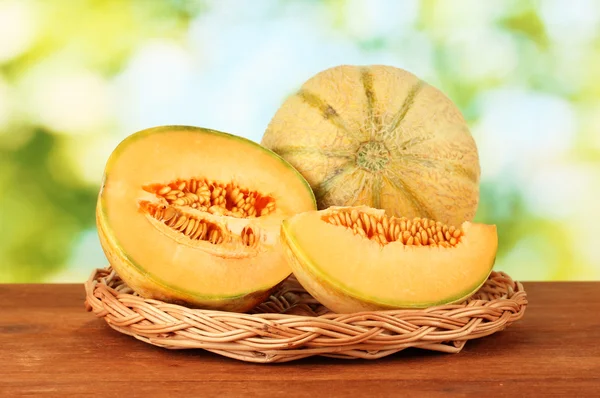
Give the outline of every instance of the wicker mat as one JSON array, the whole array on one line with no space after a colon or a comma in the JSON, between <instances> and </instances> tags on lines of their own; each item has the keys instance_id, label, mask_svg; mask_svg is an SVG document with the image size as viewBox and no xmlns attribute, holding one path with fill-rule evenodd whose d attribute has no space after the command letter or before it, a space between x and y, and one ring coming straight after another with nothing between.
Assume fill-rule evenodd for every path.
<instances>
[{"instance_id":1,"label":"wicker mat","mask_svg":"<svg viewBox=\"0 0 600 398\"><path fill-rule=\"evenodd\" d=\"M506 273L493 272L479 291L464 303L432 307L421 310L395 310L340 314L332 313L309 295L293 277L288 278L269 299L246 314L188 308L155 300L141 298L126 285L111 268L95 270L85 284L87 310L102 318L114 329L150 344L170 349L183 349L200 348L221 355L249 362L285 362L316 355L348 359L358 358L373 359L384 357L410 347L452 353L459 353L466 341L486 336L502 330L523 317L527 304L527 296L521 283L513 281Z\"/></svg>"}]
</instances>

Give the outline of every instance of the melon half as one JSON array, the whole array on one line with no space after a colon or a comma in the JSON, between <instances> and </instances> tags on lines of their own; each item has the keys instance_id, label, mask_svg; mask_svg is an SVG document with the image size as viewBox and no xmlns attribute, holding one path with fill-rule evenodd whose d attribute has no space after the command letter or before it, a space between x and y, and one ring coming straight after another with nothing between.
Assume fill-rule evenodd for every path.
<instances>
[{"instance_id":1,"label":"melon half","mask_svg":"<svg viewBox=\"0 0 600 398\"><path fill-rule=\"evenodd\" d=\"M107 163L96 210L97 225L101 243L109 262L123 280L141 296L195 307L236 311L248 310L266 298L274 287L292 273L283 256L279 240L280 223L284 218L300 212L316 209L314 197L309 186L302 176L282 158L252 141L218 131L186 126L164 126L141 131L128 137L114 150Z\"/></svg>"},{"instance_id":2,"label":"melon half","mask_svg":"<svg viewBox=\"0 0 600 398\"><path fill-rule=\"evenodd\" d=\"M495 226L466 222L457 227L423 218L388 217L384 211L363 206L353 207L334 207L321 211L311 211L293 216L282 223L281 237L289 262L294 274L307 291L328 308L339 313L406 308L423 308L438 305L460 302L468 298L479 289L491 273L497 249L497 234Z\"/></svg>"}]
</instances>

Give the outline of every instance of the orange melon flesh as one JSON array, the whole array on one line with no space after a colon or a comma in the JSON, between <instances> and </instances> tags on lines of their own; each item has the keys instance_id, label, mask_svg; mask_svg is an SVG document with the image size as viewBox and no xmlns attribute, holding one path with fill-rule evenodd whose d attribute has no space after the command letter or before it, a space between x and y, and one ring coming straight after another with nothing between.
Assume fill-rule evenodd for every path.
<instances>
[{"instance_id":1,"label":"orange melon flesh","mask_svg":"<svg viewBox=\"0 0 600 398\"><path fill-rule=\"evenodd\" d=\"M285 217L299 212L315 209L314 198L306 182L289 164L273 153L246 139L212 130L182 126L164 126L136 133L122 142L108 160L97 208L97 223L102 245L112 266L131 287L143 296L202 307L243 311L255 305L277 284L292 272L282 256L278 238L280 221ZM148 184L168 182L191 177L205 177L214 181L233 182L247 189L268 195L276 202L276 210L271 214L261 217L237 218L204 213L194 209L181 207L185 211L213 221L238 234L247 224L261 231L261 241L254 247L245 247L239 243L215 244L204 241L193 241L182 234L152 220L140 207L140 201L157 201L157 197L143 188Z\"/></svg>"},{"instance_id":2,"label":"orange melon flesh","mask_svg":"<svg viewBox=\"0 0 600 398\"><path fill-rule=\"evenodd\" d=\"M461 225L463 235L453 248L405 245L400 240L383 245L356 234L349 229L324 222L323 217L331 210L311 211L291 217L283 222L281 236L293 272L304 287L322 303L332 310L340 313L397 308L420 308L462 301L473 293L485 282L493 267L497 246L496 226L466 222ZM362 207L354 207L360 211L381 216L383 211Z\"/></svg>"}]
</instances>

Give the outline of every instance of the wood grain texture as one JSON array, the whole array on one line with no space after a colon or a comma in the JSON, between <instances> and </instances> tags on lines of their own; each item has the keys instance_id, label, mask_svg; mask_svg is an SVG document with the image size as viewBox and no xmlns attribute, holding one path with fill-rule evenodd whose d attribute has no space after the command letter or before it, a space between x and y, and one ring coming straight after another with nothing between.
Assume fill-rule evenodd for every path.
<instances>
[{"instance_id":1,"label":"wood grain texture","mask_svg":"<svg viewBox=\"0 0 600 398\"><path fill-rule=\"evenodd\" d=\"M434 397L487 395L496 396L538 396L581 397L600 396L600 282L563 283L524 283L530 303L524 318L503 332L468 343L461 353L452 355L410 349L377 361L312 358L284 364L260 365L236 361L200 350L171 351L148 345L116 332L86 311L83 306L84 292L82 285L0 285L0 397L35 396L147 396L292 397L421 396Z\"/></svg>"}]
</instances>

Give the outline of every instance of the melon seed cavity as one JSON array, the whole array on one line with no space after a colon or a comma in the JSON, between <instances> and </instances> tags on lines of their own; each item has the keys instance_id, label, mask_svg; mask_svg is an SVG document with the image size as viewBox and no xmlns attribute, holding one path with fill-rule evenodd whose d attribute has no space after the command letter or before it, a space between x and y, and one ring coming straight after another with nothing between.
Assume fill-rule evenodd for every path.
<instances>
[{"instance_id":1,"label":"melon seed cavity","mask_svg":"<svg viewBox=\"0 0 600 398\"><path fill-rule=\"evenodd\" d=\"M221 183L199 178L194 178L187 180L177 180L167 184L152 184L142 187L146 191L154 194L160 199L164 199L169 206L188 206L195 209L213 214L243 218L259 217L267 215L275 211L275 199L269 196L262 195L261 193L244 188L234 183Z\"/></svg>"},{"instance_id":2,"label":"melon seed cavity","mask_svg":"<svg viewBox=\"0 0 600 398\"><path fill-rule=\"evenodd\" d=\"M453 226L448 226L436 221L423 218L415 218L411 220L404 217L399 218L383 215L379 217L360 212L356 209L350 210L335 210L325 215L321 219L329 224L336 225L350 229L355 233L382 245L398 241L405 245L422 246L439 246L447 248L456 246L460 241L463 234L462 230Z\"/></svg>"},{"instance_id":3,"label":"melon seed cavity","mask_svg":"<svg viewBox=\"0 0 600 398\"><path fill-rule=\"evenodd\" d=\"M250 190L233 183L221 183L200 179L193 178L188 180L177 180L167 184L152 184L141 187L146 191L155 194L159 202L152 202L145 200L139 200L139 206L140 210L171 229L180 233L195 241L205 241L216 245L231 241L232 239L239 240L244 246L253 247L259 242L259 233L250 226L244 227L239 236L233 234L216 223L201 217L188 209L192 209L217 215L241 218L252 218L264 216L273 213L276 207L275 199Z\"/></svg>"}]
</instances>

